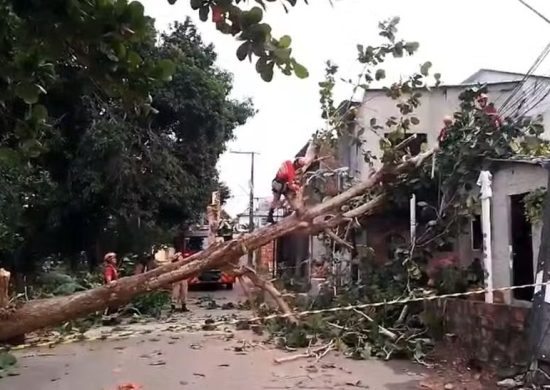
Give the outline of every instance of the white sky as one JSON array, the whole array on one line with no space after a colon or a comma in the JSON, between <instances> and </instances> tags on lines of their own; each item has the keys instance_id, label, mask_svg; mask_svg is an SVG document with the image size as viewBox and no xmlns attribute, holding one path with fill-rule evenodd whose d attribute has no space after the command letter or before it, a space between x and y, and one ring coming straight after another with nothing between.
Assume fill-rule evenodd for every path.
<instances>
[{"instance_id":1,"label":"white sky","mask_svg":"<svg viewBox=\"0 0 550 390\"><path fill-rule=\"evenodd\" d=\"M175 20L183 21L186 16L191 16L206 42L214 42L218 56L218 65L234 73L234 98L251 97L259 113L236 132L237 139L227 147L232 150L260 152L256 157L255 196L270 196L270 184L276 170L281 162L292 157L307 141L310 135L323 124L320 118L318 83L323 78L325 61L330 59L340 66L340 76L347 78L357 76L356 44L375 45L380 42L377 27L379 21L395 16L401 16L399 35L405 39L421 43L419 53L410 59L393 60L385 66L390 79L395 79L427 60L433 63L433 71L440 72L444 83L458 83L480 68L489 68L518 72L526 72L550 39L550 25L515 0L333 0L334 8L330 6L329 0L309 0L309 7L301 0L287 15L278 3L266 3L269 7L263 19L272 25L275 38L287 34L292 37L293 55L310 71L310 78L302 80L277 73L271 83L263 82L251 63L238 61L235 54L239 42L216 31L212 22L201 22L196 12L190 9L188 0L179 0L173 7L165 0L141 0L145 7L146 14L155 18L158 29L164 30ZM221 177L230 187L234 197L228 202L227 211L234 215L247 208L250 171L250 157L225 153L219 163ZM550 0L526 0L545 15L550 17ZM350 98L349 92L344 86L337 90L338 99ZM550 74L550 61L546 61L537 73ZM248 0L252 7L255 1Z\"/></svg>"}]
</instances>

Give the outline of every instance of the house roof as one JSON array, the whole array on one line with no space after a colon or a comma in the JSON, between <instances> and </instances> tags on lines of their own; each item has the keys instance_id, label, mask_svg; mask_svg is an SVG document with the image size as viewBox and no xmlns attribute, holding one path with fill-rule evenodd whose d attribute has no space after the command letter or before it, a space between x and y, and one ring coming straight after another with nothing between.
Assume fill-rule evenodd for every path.
<instances>
[{"instance_id":1,"label":"house roof","mask_svg":"<svg viewBox=\"0 0 550 390\"><path fill-rule=\"evenodd\" d=\"M525 164L536 165L544 167L549 166L550 168L550 158L537 158L526 156L517 156L505 159L501 159L491 158L486 160L491 163L516 164Z\"/></svg>"},{"instance_id":2,"label":"house roof","mask_svg":"<svg viewBox=\"0 0 550 390\"><path fill-rule=\"evenodd\" d=\"M437 86L429 87L433 90L443 90L453 88L458 88L462 89L468 87L472 87L481 84L485 85L498 86L514 85L520 82L526 74L504 71L485 68L481 68L462 82L457 84L441 84ZM506 80L480 83L479 80L482 74L487 72L491 73L495 73L503 75L514 76L512 80ZM370 88L365 91L364 100L369 92L376 92L385 91L385 88ZM538 75L529 75L528 78L550 80L550 76Z\"/></svg>"},{"instance_id":3,"label":"house roof","mask_svg":"<svg viewBox=\"0 0 550 390\"><path fill-rule=\"evenodd\" d=\"M508 71L497 70L488 68L481 68L477 71L471 75L462 82L462 84L468 84L475 83L480 77L483 73L490 73L503 75L508 76L515 76L516 80L510 80L513 82L519 81L527 75L527 74ZM550 79L550 76L538 75L532 74L527 77L533 78L537 78Z\"/></svg>"}]
</instances>

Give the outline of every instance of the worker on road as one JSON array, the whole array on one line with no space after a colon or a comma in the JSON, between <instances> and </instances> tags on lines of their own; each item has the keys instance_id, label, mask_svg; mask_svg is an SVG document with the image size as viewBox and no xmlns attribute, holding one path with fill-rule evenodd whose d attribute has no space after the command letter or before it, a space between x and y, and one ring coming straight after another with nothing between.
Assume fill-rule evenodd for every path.
<instances>
[{"instance_id":1,"label":"worker on road","mask_svg":"<svg viewBox=\"0 0 550 390\"><path fill-rule=\"evenodd\" d=\"M104 255L104 266L103 275L105 284L110 284L118 280L117 256L115 252L110 252ZM117 314L118 310L118 306L114 305L109 305L104 313L102 321L104 325L110 325L118 323Z\"/></svg>"},{"instance_id":2,"label":"worker on road","mask_svg":"<svg viewBox=\"0 0 550 390\"><path fill-rule=\"evenodd\" d=\"M302 157L298 157L293 161L288 160L283 163L279 169L272 183L273 199L268 213L267 220L268 223L274 223L274 212L280 205L280 201L281 195L284 195L287 199L297 193L300 187L297 178L297 170L305 166L306 164L306 159Z\"/></svg>"},{"instance_id":3,"label":"worker on road","mask_svg":"<svg viewBox=\"0 0 550 390\"><path fill-rule=\"evenodd\" d=\"M186 279L173 283L172 288L171 303L171 307L172 311L180 310L182 312L188 312L189 310L186 305L188 293L188 283L187 279ZM180 261L181 260L192 255L192 253L187 251L182 252L184 253L176 253L173 258L172 262Z\"/></svg>"},{"instance_id":4,"label":"worker on road","mask_svg":"<svg viewBox=\"0 0 550 390\"><path fill-rule=\"evenodd\" d=\"M105 284L109 284L112 282L117 280L118 278L117 258L116 253L112 252L108 252L104 257L104 272L103 272Z\"/></svg>"}]
</instances>

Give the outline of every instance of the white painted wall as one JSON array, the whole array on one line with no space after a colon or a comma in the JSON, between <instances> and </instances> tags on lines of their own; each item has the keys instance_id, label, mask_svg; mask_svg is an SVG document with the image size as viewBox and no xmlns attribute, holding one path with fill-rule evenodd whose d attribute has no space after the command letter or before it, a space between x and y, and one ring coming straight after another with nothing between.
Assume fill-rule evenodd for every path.
<instances>
[{"instance_id":1,"label":"white painted wall","mask_svg":"<svg viewBox=\"0 0 550 390\"><path fill-rule=\"evenodd\" d=\"M501 168L493 172L493 197L491 201L492 224L493 282L495 288L511 286L512 280L511 229L511 213L510 196L530 192L547 185L547 171L541 166L523 163L504 163ZM536 266L541 237L541 226L532 226L533 264L533 269L536 274ZM512 295L508 291L505 295L506 302L510 304Z\"/></svg>"},{"instance_id":2,"label":"white painted wall","mask_svg":"<svg viewBox=\"0 0 550 390\"><path fill-rule=\"evenodd\" d=\"M458 109L460 102L458 96L469 85L459 85L455 86L441 86L430 91L422 91L421 106L412 114L420 120L420 125L411 127L411 133L426 133L428 138L428 146L434 146L437 141L437 137L443 125L442 121L444 116L449 115ZM376 118L378 124L383 125L389 117L394 116L399 118L401 116L396 105L397 101L387 97L383 90L367 90L358 112L358 120L361 126L366 129L362 137L365 142L364 149L372 152L375 156L380 157L381 153L379 142L384 135L370 129L371 118ZM522 107L530 107L540 100L542 100L537 106L525 114L534 117L541 114L546 128L543 136L550 139L550 96L542 94L550 84L550 79L544 78L530 78L524 84L521 91L512 99L513 107L517 107L524 96L526 99ZM506 73L483 71L478 75L480 82L505 82L500 84L488 84L488 96L498 110L515 88L516 83L505 83L521 78L521 74L514 76ZM352 146L350 167L355 168L350 171L357 177L363 179L371 173L372 169L379 166L381 162L377 161L370 168L364 161L363 152Z\"/></svg>"}]
</instances>

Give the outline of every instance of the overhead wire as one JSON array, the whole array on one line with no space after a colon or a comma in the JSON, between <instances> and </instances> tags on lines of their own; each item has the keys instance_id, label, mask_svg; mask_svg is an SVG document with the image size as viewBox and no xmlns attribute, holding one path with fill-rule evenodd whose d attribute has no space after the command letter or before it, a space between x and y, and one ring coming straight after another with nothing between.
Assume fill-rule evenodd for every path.
<instances>
[{"instance_id":1,"label":"overhead wire","mask_svg":"<svg viewBox=\"0 0 550 390\"><path fill-rule=\"evenodd\" d=\"M546 83L545 88L541 87L537 92L538 84L538 80L526 89L522 89L526 82L540 66L550 52L550 41L544 48L529 69L522 78L516 85L509 96L505 100L500 109L501 113L504 115L508 113L516 115L524 115L539 105L550 93L550 80ZM547 23L550 24L550 19L545 16L539 11L523 0L517 0L523 5L533 12ZM521 108L527 105L530 97L531 102L535 100L535 103L528 106L527 110Z\"/></svg>"}]
</instances>

